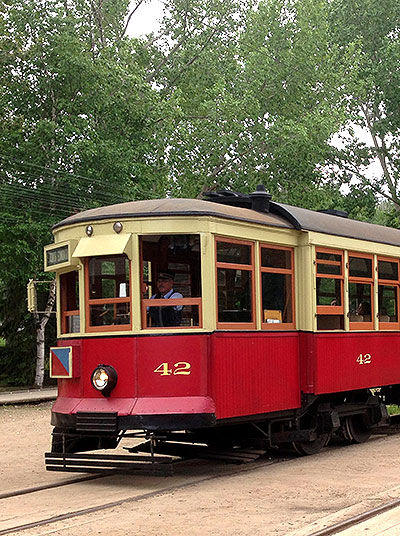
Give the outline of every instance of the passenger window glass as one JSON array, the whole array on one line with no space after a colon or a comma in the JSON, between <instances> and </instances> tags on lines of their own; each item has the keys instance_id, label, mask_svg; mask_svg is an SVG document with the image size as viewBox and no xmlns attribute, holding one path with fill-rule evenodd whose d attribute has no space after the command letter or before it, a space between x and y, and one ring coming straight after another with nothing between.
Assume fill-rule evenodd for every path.
<instances>
[{"instance_id":1,"label":"passenger window glass","mask_svg":"<svg viewBox=\"0 0 400 536\"><path fill-rule=\"evenodd\" d=\"M316 270L317 274L316 281L317 324L317 330L335 330L344 329L344 316L343 293L344 280L343 267L343 251L320 251L316 250Z\"/></svg>"},{"instance_id":2,"label":"passenger window glass","mask_svg":"<svg viewBox=\"0 0 400 536\"><path fill-rule=\"evenodd\" d=\"M378 310L379 322L392 323L398 323L398 291L397 287L393 286L383 285L379 285L378 292Z\"/></svg>"},{"instance_id":3,"label":"passenger window glass","mask_svg":"<svg viewBox=\"0 0 400 536\"><path fill-rule=\"evenodd\" d=\"M268 324L289 323L293 323L292 298L292 276L288 274L267 273L262 273L262 294L263 322Z\"/></svg>"},{"instance_id":4,"label":"passenger window glass","mask_svg":"<svg viewBox=\"0 0 400 536\"><path fill-rule=\"evenodd\" d=\"M251 327L254 322L253 299L253 280L254 274L253 245L249 243L241 243L237 241L228 242L218 238L216 241L217 259L217 288L218 296L217 319L219 326L228 329L234 329L239 324L243 324L247 327Z\"/></svg>"},{"instance_id":5,"label":"passenger window glass","mask_svg":"<svg viewBox=\"0 0 400 536\"><path fill-rule=\"evenodd\" d=\"M383 261L379 261L378 264L378 275L379 279L397 281L398 279L398 266L397 262Z\"/></svg>"},{"instance_id":6,"label":"passenger window glass","mask_svg":"<svg viewBox=\"0 0 400 536\"><path fill-rule=\"evenodd\" d=\"M261 265L262 305L262 325L263 329L294 328L294 300L292 288L294 275L292 258L293 250L288 248L267 246L261 245L260 250Z\"/></svg>"},{"instance_id":7,"label":"passenger window glass","mask_svg":"<svg viewBox=\"0 0 400 536\"><path fill-rule=\"evenodd\" d=\"M372 259L366 258L357 257L353 257L349 256L349 276L353 277L357 277L372 278Z\"/></svg>"},{"instance_id":8,"label":"passenger window glass","mask_svg":"<svg viewBox=\"0 0 400 536\"><path fill-rule=\"evenodd\" d=\"M252 321L252 310L251 306L252 302L251 297L252 293L251 280L251 272L237 269L218 269L218 322L223 323L227 323L242 322L247 323Z\"/></svg>"},{"instance_id":9,"label":"passenger window glass","mask_svg":"<svg viewBox=\"0 0 400 536\"><path fill-rule=\"evenodd\" d=\"M242 264L247 265L251 264L251 250L250 246L241 244L218 241L217 244L217 261L220 262L235 264Z\"/></svg>"},{"instance_id":10,"label":"passenger window glass","mask_svg":"<svg viewBox=\"0 0 400 536\"><path fill-rule=\"evenodd\" d=\"M289 250L275 249L263 247L261 249L261 263L262 267L278 268L287 269L291 269L291 253Z\"/></svg>"},{"instance_id":11,"label":"passenger window glass","mask_svg":"<svg viewBox=\"0 0 400 536\"><path fill-rule=\"evenodd\" d=\"M353 283L349 282L349 316L350 322L372 322L372 288L371 284L357 283Z\"/></svg>"},{"instance_id":12,"label":"passenger window glass","mask_svg":"<svg viewBox=\"0 0 400 536\"><path fill-rule=\"evenodd\" d=\"M342 283L340 279L321 278L317 278L317 305L324 306L342 306L341 293L341 285Z\"/></svg>"}]
</instances>

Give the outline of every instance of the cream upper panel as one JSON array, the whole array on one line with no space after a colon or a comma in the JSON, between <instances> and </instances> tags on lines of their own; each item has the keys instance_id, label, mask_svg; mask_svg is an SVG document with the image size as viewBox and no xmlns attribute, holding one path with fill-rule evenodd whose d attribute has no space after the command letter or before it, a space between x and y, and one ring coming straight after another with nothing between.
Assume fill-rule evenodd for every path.
<instances>
[{"instance_id":1,"label":"cream upper panel","mask_svg":"<svg viewBox=\"0 0 400 536\"><path fill-rule=\"evenodd\" d=\"M297 245L303 232L292 229L287 229L276 227L269 227L252 223L240 222L210 217L165 217L161 218L143 218L137 219L97 221L89 224L93 227L92 237L101 236L119 236L113 230L114 221L120 221L123 226L121 234L180 234L212 233L250 240L257 240L291 246ZM83 223L54 230L55 243L63 242L87 237L86 228L89 222Z\"/></svg>"}]
</instances>

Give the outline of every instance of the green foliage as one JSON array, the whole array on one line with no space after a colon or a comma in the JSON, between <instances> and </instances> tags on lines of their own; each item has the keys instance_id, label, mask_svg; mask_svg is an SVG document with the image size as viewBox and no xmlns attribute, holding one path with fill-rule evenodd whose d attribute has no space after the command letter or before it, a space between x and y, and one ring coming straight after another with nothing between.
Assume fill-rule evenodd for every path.
<instances>
[{"instance_id":1,"label":"green foliage","mask_svg":"<svg viewBox=\"0 0 400 536\"><path fill-rule=\"evenodd\" d=\"M144 197L152 179L151 167L147 160L152 134L152 114L156 111L158 96L145 80L145 74L140 57L136 57L135 42L122 37L127 1L105 1L96 6L83 0L68 0L62 3L50 0L10 0L0 6L0 180L0 239L3 247L0 262L0 335L7 340L2 355L3 368L13 382L31 383L35 357L35 328L32 317L26 311L26 285L29 278L49 279L49 275L43 273L43 246L52 241L50 229L54 223L79 210Z\"/></svg>"}]
</instances>

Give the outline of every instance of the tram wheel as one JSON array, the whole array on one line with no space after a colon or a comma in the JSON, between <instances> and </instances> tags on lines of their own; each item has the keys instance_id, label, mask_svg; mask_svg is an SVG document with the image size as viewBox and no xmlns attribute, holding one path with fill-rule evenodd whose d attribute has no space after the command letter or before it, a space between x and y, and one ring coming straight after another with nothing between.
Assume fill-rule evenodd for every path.
<instances>
[{"instance_id":1,"label":"tram wheel","mask_svg":"<svg viewBox=\"0 0 400 536\"><path fill-rule=\"evenodd\" d=\"M292 446L297 453L303 456L316 454L322 450L328 443L330 439L331 435L330 433L323 433L319 435L318 434L317 438L311 441L296 441L292 442Z\"/></svg>"},{"instance_id":2,"label":"tram wheel","mask_svg":"<svg viewBox=\"0 0 400 536\"><path fill-rule=\"evenodd\" d=\"M361 443L366 442L370 438L371 434L371 428L366 424L364 415L352 415L345 418L341 428L342 435L348 444Z\"/></svg>"}]
</instances>

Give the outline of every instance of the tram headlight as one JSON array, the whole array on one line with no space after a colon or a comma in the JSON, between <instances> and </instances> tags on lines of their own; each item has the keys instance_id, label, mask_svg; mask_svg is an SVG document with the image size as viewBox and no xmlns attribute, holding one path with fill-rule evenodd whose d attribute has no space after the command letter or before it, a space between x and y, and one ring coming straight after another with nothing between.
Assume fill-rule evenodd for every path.
<instances>
[{"instance_id":1,"label":"tram headlight","mask_svg":"<svg viewBox=\"0 0 400 536\"><path fill-rule=\"evenodd\" d=\"M111 366L107 365L99 365L93 372L91 377L91 381L93 386L96 390L100 391L103 396L109 396L109 395L115 386L117 382L117 373L115 369Z\"/></svg>"}]
</instances>

